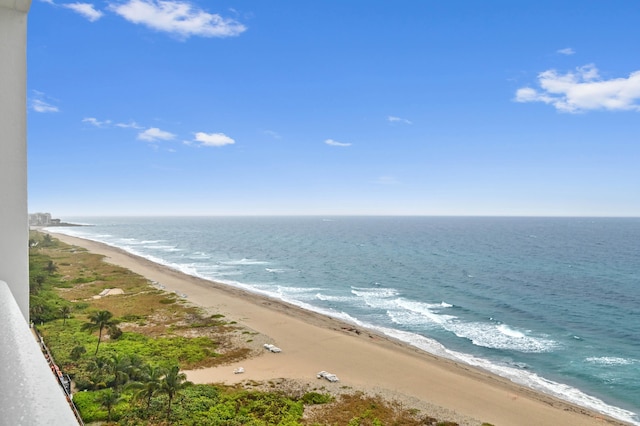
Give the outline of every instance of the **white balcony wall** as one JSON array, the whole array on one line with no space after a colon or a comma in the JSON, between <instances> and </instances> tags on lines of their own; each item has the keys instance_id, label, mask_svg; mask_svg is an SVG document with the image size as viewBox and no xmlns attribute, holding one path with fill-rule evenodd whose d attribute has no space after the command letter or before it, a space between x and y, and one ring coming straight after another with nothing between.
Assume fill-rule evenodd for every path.
<instances>
[{"instance_id":1,"label":"white balcony wall","mask_svg":"<svg viewBox=\"0 0 640 426\"><path fill-rule=\"evenodd\" d=\"M0 401L0 425L23 426L77 426L78 423L68 403L61 387L57 382L39 346L31 332L7 285L0 280L0 323L2 327L0 334Z\"/></svg>"},{"instance_id":2,"label":"white balcony wall","mask_svg":"<svg viewBox=\"0 0 640 426\"><path fill-rule=\"evenodd\" d=\"M32 0L0 0L0 280L7 282L26 322L29 314L28 259L27 179L26 136L26 41L27 15Z\"/></svg>"}]
</instances>

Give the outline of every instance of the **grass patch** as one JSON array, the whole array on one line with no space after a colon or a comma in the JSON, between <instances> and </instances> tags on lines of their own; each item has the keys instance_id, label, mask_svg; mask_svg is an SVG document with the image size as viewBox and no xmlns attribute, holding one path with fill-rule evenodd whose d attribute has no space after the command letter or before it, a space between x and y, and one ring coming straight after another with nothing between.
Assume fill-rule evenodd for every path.
<instances>
[{"instance_id":1,"label":"grass patch","mask_svg":"<svg viewBox=\"0 0 640 426\"><path fill-rule=\"evenodd\" d=\"M401 403L394 401L388 401L378 396L368 396L359 392L351 394L343 394L333 402L320 402L327 405L321 410L315 410L308 415L304 423L306 425L322 426L329 425L367 426L392 425L412 426L431 425L454 426L458 424L450 422L438 423L438 420L405 407ZM322 401L322 395L311 397Z\"/></svg>"}]
</instances>

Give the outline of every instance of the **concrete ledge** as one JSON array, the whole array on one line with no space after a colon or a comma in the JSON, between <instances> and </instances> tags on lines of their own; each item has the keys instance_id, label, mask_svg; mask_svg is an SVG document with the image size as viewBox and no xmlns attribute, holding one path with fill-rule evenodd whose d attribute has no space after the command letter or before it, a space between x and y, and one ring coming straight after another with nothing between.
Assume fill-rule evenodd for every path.
<instances>
[{"instance_id":1,"label":"concrete ledge","mask_svg":"<svg viewBox=\"0 0 640 426\"><path fill-rule=\"evenodd\" d=\"M22 426L39 426L43 425L78 426L77 421L62 389L57 382L11 292L7 284L0 280L0 350L0 424Z\"/></svg>"},{"instance_id":2,"label":"concrete ledge","mask_svg":"<svg viewBox=\"0 0 640 426\"><path fill-rule=\"evenodd\" d=\"M0 7L3 7L26 13L29 11L31 4L31 0L0 0Z\"/></svg>"}]
</instances>

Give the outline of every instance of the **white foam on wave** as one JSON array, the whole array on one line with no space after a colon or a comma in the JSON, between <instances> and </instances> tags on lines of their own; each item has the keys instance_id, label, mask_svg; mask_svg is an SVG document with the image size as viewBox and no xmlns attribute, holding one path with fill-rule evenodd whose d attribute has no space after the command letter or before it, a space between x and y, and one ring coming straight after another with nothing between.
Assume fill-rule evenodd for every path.
<instances>
[{"instance_id":1,"label":"white foam on wave","mask_svg":"<svg viewBox=\"0 0 640 426\"><path fill-rule=\"evenodd\" d=\"M612 406L597 398L587 394L571 386L546 379L530 371L525 369L526 365L521 366L520 368L494 363L488 360L448 349L437 341L414 333L380 327L376 329L391 337L409 344L430 353L482 369L508 379L516 383L558 398L593 410L634 425L640 426L639 416L635 413L618 407Z\"/></svg>"},{"instance_id":2,"label":"white foam on wave","mask_svg":"<svg viewBox=\"0 0 640 426\"><path fill-rule=\"evenodd\" d=\"M425 320L425 316L408 311L396 309L394 310L391 309L386 311L387 317L395 324L402 326L408 326L423 329L430 329L441 328L441 324L436 321Z\"/></svg>"},{"instance_id":3,"label":"white foam on wave","mask_svg":"<svg viewBox=\"0 0 640 426\"><path fill-rule=\"evenodd\" d=\"M373 327L373 329L379 331L388 336L411 345L424 351L445 358L452 359L456 359L443 345L436 340L418 334L400 330L383 327Z\"/></svg>"},{"instance_id":4,"label":"white foam on wave","mask_svg":"<svg viewBox=\"0 0 640 426\"><path fill-rule=\"evenodd\" d=\"M224 280L226 277L243 275L242 271L231 265L219 264L198 263L195 267L200 277L212 280L219 281Z\"/></svg>"},{"instance_id":5,"label":"white foam on wave","mask_svg":"<svg viewBox=\"0 0 640 426\"><path fill-rule=\"evenodd\" d=\"M343 303L354 302L356 298L348 296L339 296L329 295L323 294L319 292L315 294L315 298L322 301L335 302L341 302Z\"/></svg>"},{"instance_id":6,"label":"white foam on wave","mask_svg":"<svg viewBox=\"0 0 640 426\"><path fill-rule=\"evenodd\" d=\"M553 340L542 337L535 337L513 329L505 325L480 322L454 322L446 325L445 328L455 334L459 337L468 339L475 345L494 349L518 351L525 353L540 353L552 351L559 347L559 343Z\"/></svg>"},{"instance_id":7,"label":"white foam on wave","mask_svg":"<svg viewBox=\"0 0 640 426\"><path fill-rule=\"evenodd\" d=\"M194 253L186 255L185 257L194 260L209 260L211 259L211 255L208 254L203 252L194 252Z\"/></svg>"},{"instance_id":8,"label":"white foam on wave","mask_svg":"<svg viewBox=\"0 0 640 426\"><path fill-rule=\"evenodd\" d=\"M166 241L162 240L138 240L134 238L122 238L118 240L124 244L135 245L150 245L150 246L164 242Z\"/></svg>"},{"instance_id":9,"label":"white foam on wave","mask_svg":"<svg viewBox=\"0 0 640 426\"><path fill-rule=\"evenodd\" d=\"M438 303L429 303L414 301L407 299L403 298L399 298L394 301L396 305L405 309L415 312L423 314L431 314L435 312L439 312L443 309L453 306L444 302ZM457 318L457 317L449 315L443 315L444 317Z\"/></svg>"},{"instance_id":10,"label":"white foam on wave","mask_svg":"<svg viewBox=\"0 0 640 426\"><path fill-rule=\"evenodd\" d=\"M279 291L281 291L288 294L302 294L315 293L315 292L323 290L322 288L318 287L303 287L285 286L279 285L278 287Z\"/></svg>"},{"instance_id":11,"label":"white foam on wave","mask_svg":"<svg viewBox=\"0 0 640 426\"><path fill-rule=\"evenodd\" d=\"M269 262L252 259L242 258L244 259L237 260L233 260L222 262L223 264L230 265L264 265L269 264Z\"/></svg>"},{"instance_id":12,"label":"white foam on wave","mask_svg":"<svg viewBox=\"0 0 640 426\"><path fill-rule=\"evenodd\" d=\"M140 244L140 241L134 238L120 238L119 237L118 242L125 244Z\"/></svg>"},{"instance_id":13,"label":"white foam on wave","mask_svg":"<svg viewBox=\"0 0 640 426\"><path fill-rule=\"evenodd\" d=\"M278 268L265 268L265 271L272 273L283 273L288 271L286 269Z\"/></svg>"},{"instance_id":14,"label":"white foam on wave","mask_svg":"<svg viewBox=\"0 0 640 426\"><path fill-rule=\"evenodd\" d=\"M497 327L498 331L507 336L512 337L517 339L521 339L526 338L525 334L522 332L515 330L511 328L505 324L499 324Z\"/></svg>"},{"instance_id":15,"label":"white foam on wave","mask_svg":"<svg viewBox=\"0 0 640 426\"><path fill-rule=\"evenodd\" d=\"M432 328L436 326L453 333L458 337L470 340L475 345L493 349L517 351L527 353L539 353L552 351L560 345L553 340L540 336L533 336L523 331L517 330L505 324L490 322L469 322L462 320L456 316L442 313L443 304L432 304L399 298L394 300L394 307L387 308L387 314L392 321L397 324Z\"/></svg>"},{"instance_id":16,"label":"white foam on wave","mask_svg":"<svg viewBox=\"0 0 640 426\"><path fill-rule=\"evenodd\" d=\"M199 272L198 267L194 264L179 264L171 262L165 262L165 265L184 273L188 275L204 278Z\"/></svg>"},{"instance_id":17,"label":"white foam on wave","mask_svg":"<svg viewBox=\"0 0 640 426\"><path fill-rule=\"evenodd\" d=\"M102 243L113 246L121 249L132 254L169 268L185 273L185 274L194 276L201 277L197 272L197 269L191 264L179 264L172 262L166 260L153 255L136 250L129 247L122 246L110 244L107 241Z\"/></svg>"},{"instance_id":18,"label":"white foam on wave","mask_svg":"<svg viewBox=\"0 0 640 426\"><path fill-rule=\"evenodd\" d=\"M546 379L532 372L507 366L496 364L484 359L451 351L449 351L463 362L486 370L498 375L509 379L514 382L573 403L630 423L636 425L640 425L637 414L621 408L612 406L597 398L587 394L571 386Z\"/></svg>"},{"instance_id":19,"label":"white foam on wave","mask_svg":"<svg viewBox=\"0 0 640 426\"><path fill-rule=\"evenodd\" d=\"M398 318L402 316L414 325L427 325L425 326L435 325L444 326L457 318L456 316L444 314L439 314L437 311L433 310L442 306L439 304L431 304L407 300L400 298L394 301L394 305L401 309L391 309L387 311L392 317L394 316Z\"/></svg>"},{"instance_id":20,"label":"white foam on wave","mask_svg":"<svg viewBox=\"0 0 640 426\"><path fill-rule=\"evenodd\" d=\"M152 244L146 244L145 243L144 248L148 249L157 250L168 252L175 252L182 251L184 250L180 249L173 245Z\"/></svg>"},{"instance_id":21,"label":"white foam on wave","mask_svg":"<svg viewBox=\"0 0 640 426\"><path fill-rule=\"evenodd\" d=\"M378 309L385 309L389 306L391 298L395 298L399 293L397 289L391 288L365 288L351 287L351 293L359 298L361 298L367 306Z\"/></svg>"},{"instance_id":22,"label":"white foam on wave","mask_svg":"<svg viewBox=\"0 0 640 426\"><path fill-rule=\"evenodd\" d=\"M139 242L141 243L139 244L158 244L166 241L164 240L143 240Z\"/></svg>"},{"instance_id":23,"label":"white foam on wave","mask_svg":"<svg viewBox=\"0 0 640 426\"><path fill-rule=\"evenodd\" d=\"M212 274L214 278L224 277L233 276L239 276L244 274L240 271L236 270L220 270Z\"/></svg>"},{"instance_id":24,"label":"white foam on wave","mask_svg":"<svg viewBox=\"0 0 640 426\"><path fill-rule=\"evenodd\" d=\"M310 301L315 299L315 293L322 289L318 288L310 288L287 286L280 285L276 285L275 288L275 291L279 298L286 300L293 300L297 299L303 301ZM274 288L273 284L266 284L270 289Z\"/></svg>"},{"instance_id":25,"label":"white foam on wave","mask_svg":"<svg viewBox=\"0 0 640 426\"><path fill-rule=\"evenodd\" d=\"M589 357L584 360L587 362L593 364L603 365L610 366L623 365L627 365L640 364L640 359L632 359L617 357L604 357Z\"/></svg>"},{"instance_id":26,"label":"white foam on wave","mask_svg":"<svg viewBox=\"0 0 640 426\"><path fill-rule=\"evenodd\" d=\"M214 272L232 270L238 270L233 266L229 265L225 265L217 263L203 262L198 262L194 264L197 265L198 269L204 272ZM194 260L200 260L199 258Z\"/></svg>"},{"instance_id":27,"label":"white foam on wave","mask_svg":"<svg viewBox=\"0 0 640 426\"><path fill-rule=\"evenodd\" d=\"M393 288L384 288L386 287L373 288L351 287L351 293L363 297L370 297L387 298L397 296L399 293L397 289Z\"/></svg>"},{"instance_id":28,"label":"white foam on wave","mask_svg":"<svg viewBox=\"0 0 640 426\"><path fill-rule=\"evenodd\" d=\"M470 322L462 320L457 316L444 313L454 305L444 302L437 303L426 303L406 299L398 296L399 292L392 288L360 288L352 287L351 293L362 298L368 306L385 310L391 321L395 324L433 328L438 327L450 332L461 338L468 339L475 345L493 349L518 351L525 353L541 353L555 350L560 344L543 336L534 336L529 332L521 331L502 323L486 322Z\"/></svg>"},{"instance_id":29,"label":"white foam on wave","mask_svg":"<svg viewBox=\"0 0 640 426\"><path fill-rule=\"evenodd\" d=\"M250 292L264 295L273 299L282 300L282 301L309 311L318 313L330 317L336 318L348 323L366 328L373 328L369 325L364 323L356 318L345 312L322 308L303 301L298 298L292 298L287 295L287 291L282 290L291 288L275 286L268 284L256 284L248 285L243 283L227 281L226 284L241 288Z\"/></svg>"},{"instance_id":30,"label":"white foam on wave","mask_svg":"<svg viewBox=\"0 0 640 426\"><path fill-rule=\"evenodd\" d=\"M98 234L89 236L81 232L75 232L77 233L71 232L59 232L62 234L73 236L106 244L110 246L125 250L142 257L146 257L146 254L138 250L138 247L145 249L159 250L167 252L172 252L183 251L174 245L164 244L159 244L165 241L163 240L139 240L135 238L129 238L115 237L109 234Z\"/></svg>"}]
</instances>

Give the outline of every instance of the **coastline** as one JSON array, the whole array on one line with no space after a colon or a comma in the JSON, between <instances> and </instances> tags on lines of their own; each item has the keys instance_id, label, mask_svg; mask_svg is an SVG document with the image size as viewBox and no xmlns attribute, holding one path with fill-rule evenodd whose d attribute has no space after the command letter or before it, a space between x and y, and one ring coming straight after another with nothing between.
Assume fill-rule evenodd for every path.
<instances>
[{"instance_id":1,"label":"coastline","mask_svg":"<svg viewBox=\"0 0 640 426\"><path fill-rule=\"evenodd\" d=\"M185 295L191 303L221 314L261 334L284 351L279 354L268 353L234 364L186 372L190 380L199 383L222 382L232 384L247 380L266 381L282 378L303 381L316 381L315 374L322 369L338 375L340 382L334 384L323 380L321 385L329 389L346 387L394 396L402 396L456 412L461 415L496 425L534 425L551 424L578 425L627 424L518 385L487 372L432 355L377 333L270 298L225 285L187 275L105 244L53 232L53 236L68 244L75 245L105 256L105 261L124 267L164 286L165 290ZM242 375L233 375L233 370L241 366L246 370Z\"/></svg>"}]
</instances>

